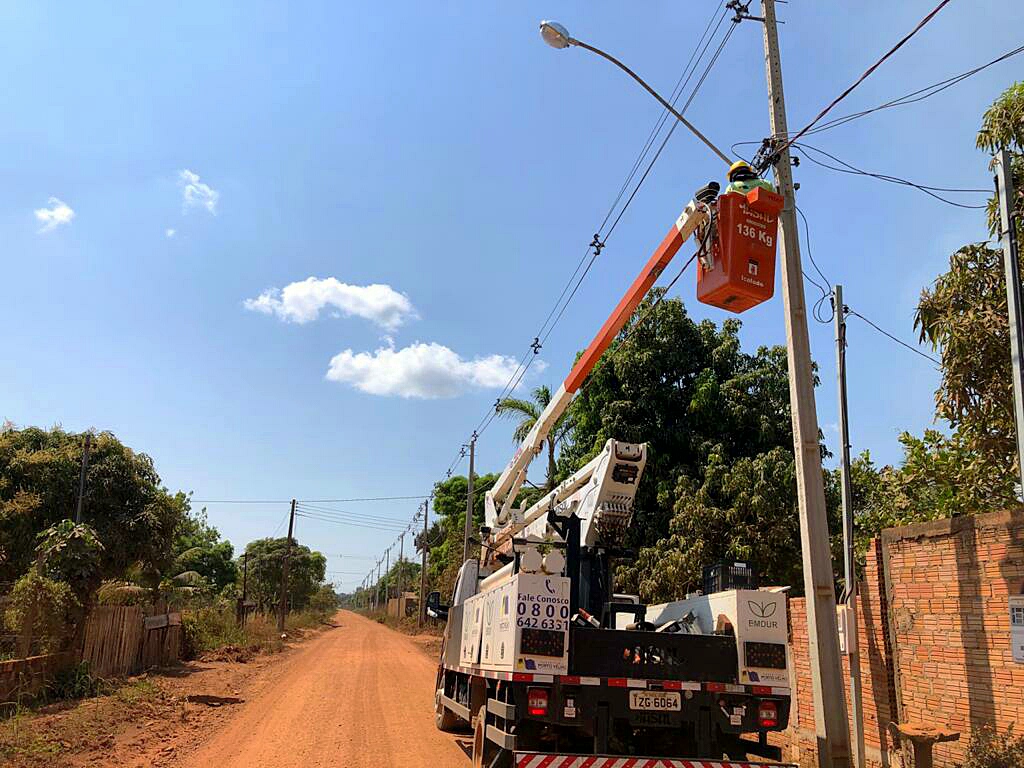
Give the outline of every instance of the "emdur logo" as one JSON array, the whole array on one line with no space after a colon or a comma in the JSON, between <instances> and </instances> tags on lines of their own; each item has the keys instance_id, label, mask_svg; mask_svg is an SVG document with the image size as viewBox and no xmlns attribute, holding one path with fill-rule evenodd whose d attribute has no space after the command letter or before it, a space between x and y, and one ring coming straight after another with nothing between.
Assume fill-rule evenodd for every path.
<instances>
[{"instance_id":1,"label":"emdur logo","mask_svg":"<svg viewBox=\"0 0 1024 768\"><path fill-rule=\"evenodd\" d=\"M758 627L768 629L774 629L778 627L778 622L772 619L777 610L778 604L774 601L757 602L759 601L748 600L748 607L755 618L748 619L748 627Z\"/></svg>"}]
</instances>

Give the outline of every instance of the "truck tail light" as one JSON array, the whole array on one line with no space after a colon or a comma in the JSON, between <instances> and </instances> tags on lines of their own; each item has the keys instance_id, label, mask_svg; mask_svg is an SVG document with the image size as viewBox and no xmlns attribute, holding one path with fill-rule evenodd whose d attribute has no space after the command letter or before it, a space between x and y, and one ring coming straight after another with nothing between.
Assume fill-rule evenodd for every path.
<instances>
[{"instance_id":1,"label":"truck tail light","mask_svg":"<svg viewBox=\"0 0 1024 768\"><path fill-rule=\"evenodd\" d=\"M527 692L528 703L528 714L534 716L542 716L547 715L549 703L549 691L544 688L529 688Z\"/></svg>"},{"instance_id":2,"label":"truck tail light","mask_svg":"<svg viewBox=\"0 0 1024 768\"><path fill-rule=\"evenodd\" d=\"M779 723L777 705L775 701L761 701L758 707L758 721L761 728L770 728L777 727Z\"/></svg>"}]
</instances>

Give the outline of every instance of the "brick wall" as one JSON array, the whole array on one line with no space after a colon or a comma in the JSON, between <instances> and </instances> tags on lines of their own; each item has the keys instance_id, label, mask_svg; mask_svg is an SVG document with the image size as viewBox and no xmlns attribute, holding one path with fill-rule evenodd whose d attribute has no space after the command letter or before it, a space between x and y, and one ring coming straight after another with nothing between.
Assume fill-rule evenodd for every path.
<instances>
[{"instance_id":1,"label":"brick wall","mask_svg":"<svg viewBox=\"0 0 1024 768\"><path fill-rule=\"evenodd\" d=\"M1024 664L1014 664L1011 653L1008 595L1024 593L1024 510L942 520L883 531L882 542L888 576L895 651L895 670L902 720L931 723L963 732L962 741L936 746L936 766L950 765L962 759L971 728L993 724L1002 729L1013 723L1024 723Z\"/></svg>"},{"instance_id":2,"label":"brick wall","mask_svg":"<svg viewBox=\"0 0 1024 768\"><path fill-rule=\"evenodd\" d=\"M880 541L873 541L867 555L866 578L860 589L857 612L863 709L864 713L866 765L871 768L889 765L888 753L892 748L886 730L895 710L896 695L893 685L891 653L888 633L887 608L881 575L882 559ZM816 742L807 630L806 607L803 597L789 600L795 716L786 735L791 759L801 765L816 766ZM849 672L848 657L844 657L844 685L848 691ZM848 713L853 710L847 695Z\"/></svg>"},{"instance_id":3,"label":"brick wall","mask_svg":"<svg viewBox=\"0 0 1024 768\"><path fill-rule=\"evenodd\" d=\"M69 652L35 656L22 659L4 661L0 662L0 704L14 703L24 698L30 698L41 690L44 685L60 670L74 663L74 654Z\"/></svg>"},{"instance_id":4,"label":"brick wall","mask_svg":"<svg viewBox=\"0 0 1024 768\"><path fill-rule=\"evenodd\" d=\"M887 730L889 722L913 722L961 731L961 741L937 745L934 751L936 768L950 767L963 759L971 729L988 724L1004 730L1013 723L1024 723L1024 665L1012 662L1007 596L1024 593L1024 509L938 521L886 530L869 548L865 581L861 589L858 612L867 765L871 768L893 764ZM814 724L804 599L791 599L790 604L794 705L795 715L785 739L789 759L806 766L816 765Z\"/></svg>"}]
</instances>

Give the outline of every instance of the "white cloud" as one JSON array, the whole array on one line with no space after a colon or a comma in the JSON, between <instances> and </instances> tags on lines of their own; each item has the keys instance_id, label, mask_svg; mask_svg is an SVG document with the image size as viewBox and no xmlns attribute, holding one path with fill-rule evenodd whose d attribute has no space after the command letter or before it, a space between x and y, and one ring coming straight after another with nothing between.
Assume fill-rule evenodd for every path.
<instances>
[{"instance_id":1,"label":"white cloud","mask_svg":"<svg viewBox=\"0 0 1024 768\"><path fill-rule=\"evenodd\" d=\"M379 348L373 352L354 353L350 348L332 357L326 376L328 380L348 384L363 392L375 395L430 399L455 397L471 389L498 388L504 387L517 367L516 359L508 356L494 355L466 360L442 344L418 342L398 350L391 346ZM541 360L534 367L541 371L544 367Z\"/></svg>"},{"instance_id":2,"label":"white cloud","mask_svg":"<svg viewBox=\"0 0 1024 768\"><path fill-rule=\"evenodd\" d=\"M176 229L172 228L165 228L165 237L169 239L174 238L176 234Z\"/></svg>"},{"instance_id":3,"label":"white cloud","mask_svg":"<svg viewBox=\"0 0 1024 768\"><path fill-rule=\"evenodd\" d=\"M51 196L48 200L49 208L42 208L34 210L35 217L42 225L38 232L43 233L51 231L59 226L70 224L76 213L65 203L56 197Z\"/></svg>"},{"instance_id":4,"label":"white cloud","mask_svg":"<svg viewBox=\"0 0 1024 768\"><path fill-rule=\"evenodd\" d=\"M188 169L179 171L179 183L182 189L183 197L183 206L186 210L193 207L202 207L212 214L216 214L216 207L219 199L220 193L207 184L202 182L199 175Z\"/></svg>"},{"instance_id":5,"label":"white cloud","mask_svg":"<svg viewBox=\"0 0 1024 768\"><path fill-rule=\"evenodd\" d=\"M244 300L244 308L266 314L272 314L285 321L303 324L315 320L323 309L331 307L345 316L357 316L371 321L386 330L395 330L406 321L416 317L416 311L408 297L385 284L373 284L365 286L350 285L342 282L333 277L323 279L310 277L303 281L291 283L280 290L275 288L263 292L257 298Z\"/></svg>"}]
</instances>

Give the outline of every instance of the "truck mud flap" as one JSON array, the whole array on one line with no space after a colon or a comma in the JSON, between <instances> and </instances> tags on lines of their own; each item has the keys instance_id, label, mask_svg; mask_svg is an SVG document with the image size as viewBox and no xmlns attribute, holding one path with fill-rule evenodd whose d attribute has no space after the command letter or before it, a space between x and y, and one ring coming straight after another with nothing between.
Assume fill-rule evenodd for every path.
<instances>
[{"instance_id":1,"label":"truck mud flap","mask_svg":"<svg viewBox=\"0 0 1024 768\"><path fill-rule=\"evenodd\" d=\"M515 752L515 768L797 768L796 764L756 761L703 760L688 758L667 758L620 756L580 755L567 755L532 752Z\"/></svg>"}]
</instances>

